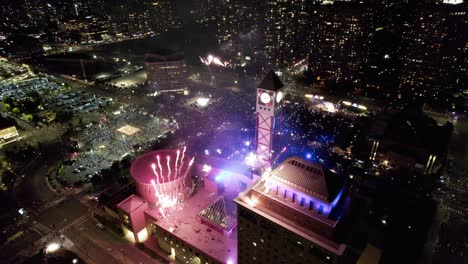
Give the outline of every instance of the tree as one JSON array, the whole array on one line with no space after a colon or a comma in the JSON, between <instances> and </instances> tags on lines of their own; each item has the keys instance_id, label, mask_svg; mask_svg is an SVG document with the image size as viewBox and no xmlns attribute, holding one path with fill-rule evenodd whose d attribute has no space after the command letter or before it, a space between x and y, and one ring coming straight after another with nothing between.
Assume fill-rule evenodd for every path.
<instances>
[{"instance_id":1,"label":"tree","mask_svg":"<svg viewBox=\"0 0 468 264\"><path fill-rule=\"evenodd\" d=\"M131 155L129 155L125 156L121 161L121 164L123 169L127 169L130 168L133 158Z\"/></svg>"},{"instance_id":2,"label":"tree","mask_svg":"<svg viewBox=\"0 0 468 264\"><path fill-rule=\"evenodd\" d=\"M38 92L34 90L33 90L29 92L28 91L28 96L32 102L35 102L37 104L41 104L44 100L41 94Z\"/></svg>"},{"instance_id":3,"label":"tree","mask_svg":"<svg viewBox=\"0 0 468 264\"><path fill-rule=\"evenodd\" d=\"M70 121L73 117L74 116L73 112L64 110L59 110L56 114L56 121L62 123L64 123Z\"/></svg>"},{"instance_id":4,"label":"tree","mask_svg":"<svg viewBox=\"0 0 468 264\"><path fill-rule=\"evenodd\" d=\"M91 182L95 188L102 180L102 179L99 175L95 175L91 178Z\"/></svg>"},{"instance_id":5,"label":"tree","mask_svg":"<svg viewBox=\"0 0 468 264\"><path fill-rule=\"evenodd\" d=\"M34 118L33 119L33 115L29 114L24 114L24 118L29 122L32 122Z\"/></svg>"},{"instance_id":6,"label":"tree","mask_svg":"<svg viewBox=\"0 0 468 264\"><path fill-rule=\"evenodd\" d=\"M13 113L16 114L20 114L21 112L19 108L18 107L14 107L12 110Z\"/></svg>"},{"instance_id":7,"label":"tree","mask_svg":"<svg viewBox=\"0 0 468 264\"><path fill-rule=\"evenodd\" d=\"M3 184L5 185L7 189L10 189L14 184L16 175L9 170L5 170L2 175L1 179Z\"/></svg>"},{"instance_id":8,"label":"tree","mask_svg":"<svg viewBox=\"0 0 468 264\"><path fill-rule=\"evenodd\" d=\"M104 182L108 183L112 182L113 178L114 180L115 174L112 173L111 169L108 168L106 169L101 170L101 172Z\"/></svg>"},{"instance_id":9,"label":"tree","mask_svg":"<svg viewBox=\"0 0 468 264\"><path fill-rule=\"evenodd\" d=\"M4 104L10 104L10 105L14 103L12 98L8 96L4 96L2 100L3 100Z\"/></svg>"}]
</instances>

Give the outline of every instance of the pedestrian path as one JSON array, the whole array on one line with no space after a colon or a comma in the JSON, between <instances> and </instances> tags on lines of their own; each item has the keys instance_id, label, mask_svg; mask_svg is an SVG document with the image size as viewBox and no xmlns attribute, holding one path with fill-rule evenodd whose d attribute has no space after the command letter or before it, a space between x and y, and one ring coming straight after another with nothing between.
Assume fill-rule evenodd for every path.
<instances>
[{"instance_id":1,"label":"pedestrian path","mask_svg":"<svg viewBox=\"0 0 468 264\"><path fill-rule=\"evenodd\" d=\"M83 223L89 219L90 219L92 215L90 214L86 214L76 219L63 227L62 226L59 230L58 228L57 231L58 233L62 233L66 231L72 227L76 226Z\"/></svg>"},{"instance_id":2,"label":"pedestrian path","mask_svg":"<svg viewBox=\"0 0 468 264\"><path fill-rule=\"evenodd\" d=\"M38 213L41 213L48 209L49 208L55 206L61 202L66 200L70 197L64 196L62 197L60 197L60 198L43 205L36 209L37 214Z\"/></svg>"}]
</instances>

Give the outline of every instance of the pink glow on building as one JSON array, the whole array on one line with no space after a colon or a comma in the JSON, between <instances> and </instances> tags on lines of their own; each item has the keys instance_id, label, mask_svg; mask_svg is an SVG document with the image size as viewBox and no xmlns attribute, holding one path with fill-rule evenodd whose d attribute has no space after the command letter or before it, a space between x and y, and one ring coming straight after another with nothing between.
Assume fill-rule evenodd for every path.
<instances>
[{"instance_id":1,"label":"pink glow on building","mask_svg":"<svg viewBox=\"0 0 468 264\"><path fill-rule=\"evenodd\" d=\"M123 218L123 222L122 224L123 230L130 234L130 236L133 236L133 241L138 242L144 242L139 239L137 234L141 232L142 230L146 228L146 221L142 216L144 211L148 209L148 205L146 201L135 195L131 195L117 205Z\"/></svg>"},{"instance_id":2,"label":"pink glow on building","mask_svg":"<svg viewBox=\"0 0 468 264\"><path fill-rule=\"evenodd\" d=\"M147 153L141 156L134 161L130 169L130 174L136 180L137 191L140 196L152 206L158 205L164 208L174 208L184 201L189 194L190 188L189 186L190 180L187 176L191 168L191 163L193 163L193 159L185 154L185 146L183 150L160 150Z\"/></svg>"},{"instance_id":3,"label":"pink glow on building","mask_svg":"<svg viewBox=\"0 0 468 264\"><path fill-rule=\"evenodd\" d=\"M237 207L233 200L239 193L253 184L259 177L251 174L243 174L249 170L245 165L227 160L207 156L197 157L197 163L184 149L154 151L143 155L133 162L130 172L136 183L139 196L133 195L121 202L118 207L124 223L122 225L125 234L137 243L142 243L150 249L159 252L163 251L171 261L183 263L190 259L196 263L237 263ZM192 181L196 178L202 184L192 190Z\"/></svg>"}]
</instances>

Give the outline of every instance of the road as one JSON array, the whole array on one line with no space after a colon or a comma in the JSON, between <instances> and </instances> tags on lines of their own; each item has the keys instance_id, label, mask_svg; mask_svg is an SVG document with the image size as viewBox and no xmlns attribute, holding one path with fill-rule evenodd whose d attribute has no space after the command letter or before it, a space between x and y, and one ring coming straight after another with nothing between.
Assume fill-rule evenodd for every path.
<instances>
[{"instance_id":1,"label":"road","mask_svg":"<svg viewBox=\"0 0 468 264\"><path fill-rule=\"evenodd\" d=\"M158 263L156 260L147 255L123 238L111 232L107 228L99 229L96 225L97 221L94 219L90 219L70 229L63 234L75 243L75 247L83 254L94 260L95 263L125 263L129 264L150 263Z\"/></svg>"},{"instance_id":2,"label":"road","mask_svg":"<svg viewBox=\"0 0 468 264\"><path fill-rule=\"evenodd\" d=\"M448 155L447 160L453 162L453 165L447 164L445 175L445 183L437 193L440 202L439 213L440 227L437 228L438 234L435 241L435 245L432 263L436 264L453 263L466 263L466 257L468 254L468 244L465 237L468 233L468 209L466 205L468 200L468 180L467 176L468 168L468 141L466 140L468 136L468 118L463 118L454 123L454 130L448 148ZM439 116L436 120L440 123L446 121Z\"/></svg>"},{"instance_id":3,"label":"road","mask_svg":"<svg viewBox=\"0 0 468 264\"><path fill-rule=\"evenodd\" d=\"M19 256L14 254L31 254L35 252L47 242L62 235L72 242L73 246L69 249L91 264L112 263L132 264L155 263L159 263L157 261L136 247L124 238L112 232L107 228L101 229L97 227L97 221L92 215L93 206L87 203L82 195L66 197L50 202L44 206L35 219L29 226L24 235L13 245L4 246L0 244L0 249L12 251L5 254L0 254L5 260L10 259L10 262ZM3 263L1 258L0 263Z\"/></svg>"}]
</instances>

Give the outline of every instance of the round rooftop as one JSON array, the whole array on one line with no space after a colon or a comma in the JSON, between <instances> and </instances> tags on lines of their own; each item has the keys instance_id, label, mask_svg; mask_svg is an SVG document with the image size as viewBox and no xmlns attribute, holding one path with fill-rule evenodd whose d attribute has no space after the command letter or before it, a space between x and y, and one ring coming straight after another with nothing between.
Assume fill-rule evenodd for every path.
<instances>
[{"instance_id":1,"label":"round rooftop","mask_svg":"<svg viewBox=\"0 0 468 264\"><path fill-rule=\"evenodd\" d=\"M153 179L156 183L163 183L170 182L181 177L183 177L187 170L191 159L182 149L165 149L163 150L153 151L138 157L132 164L130 170L131 175L137 183L150 184Z\"/></svg>"}]
</instances>

